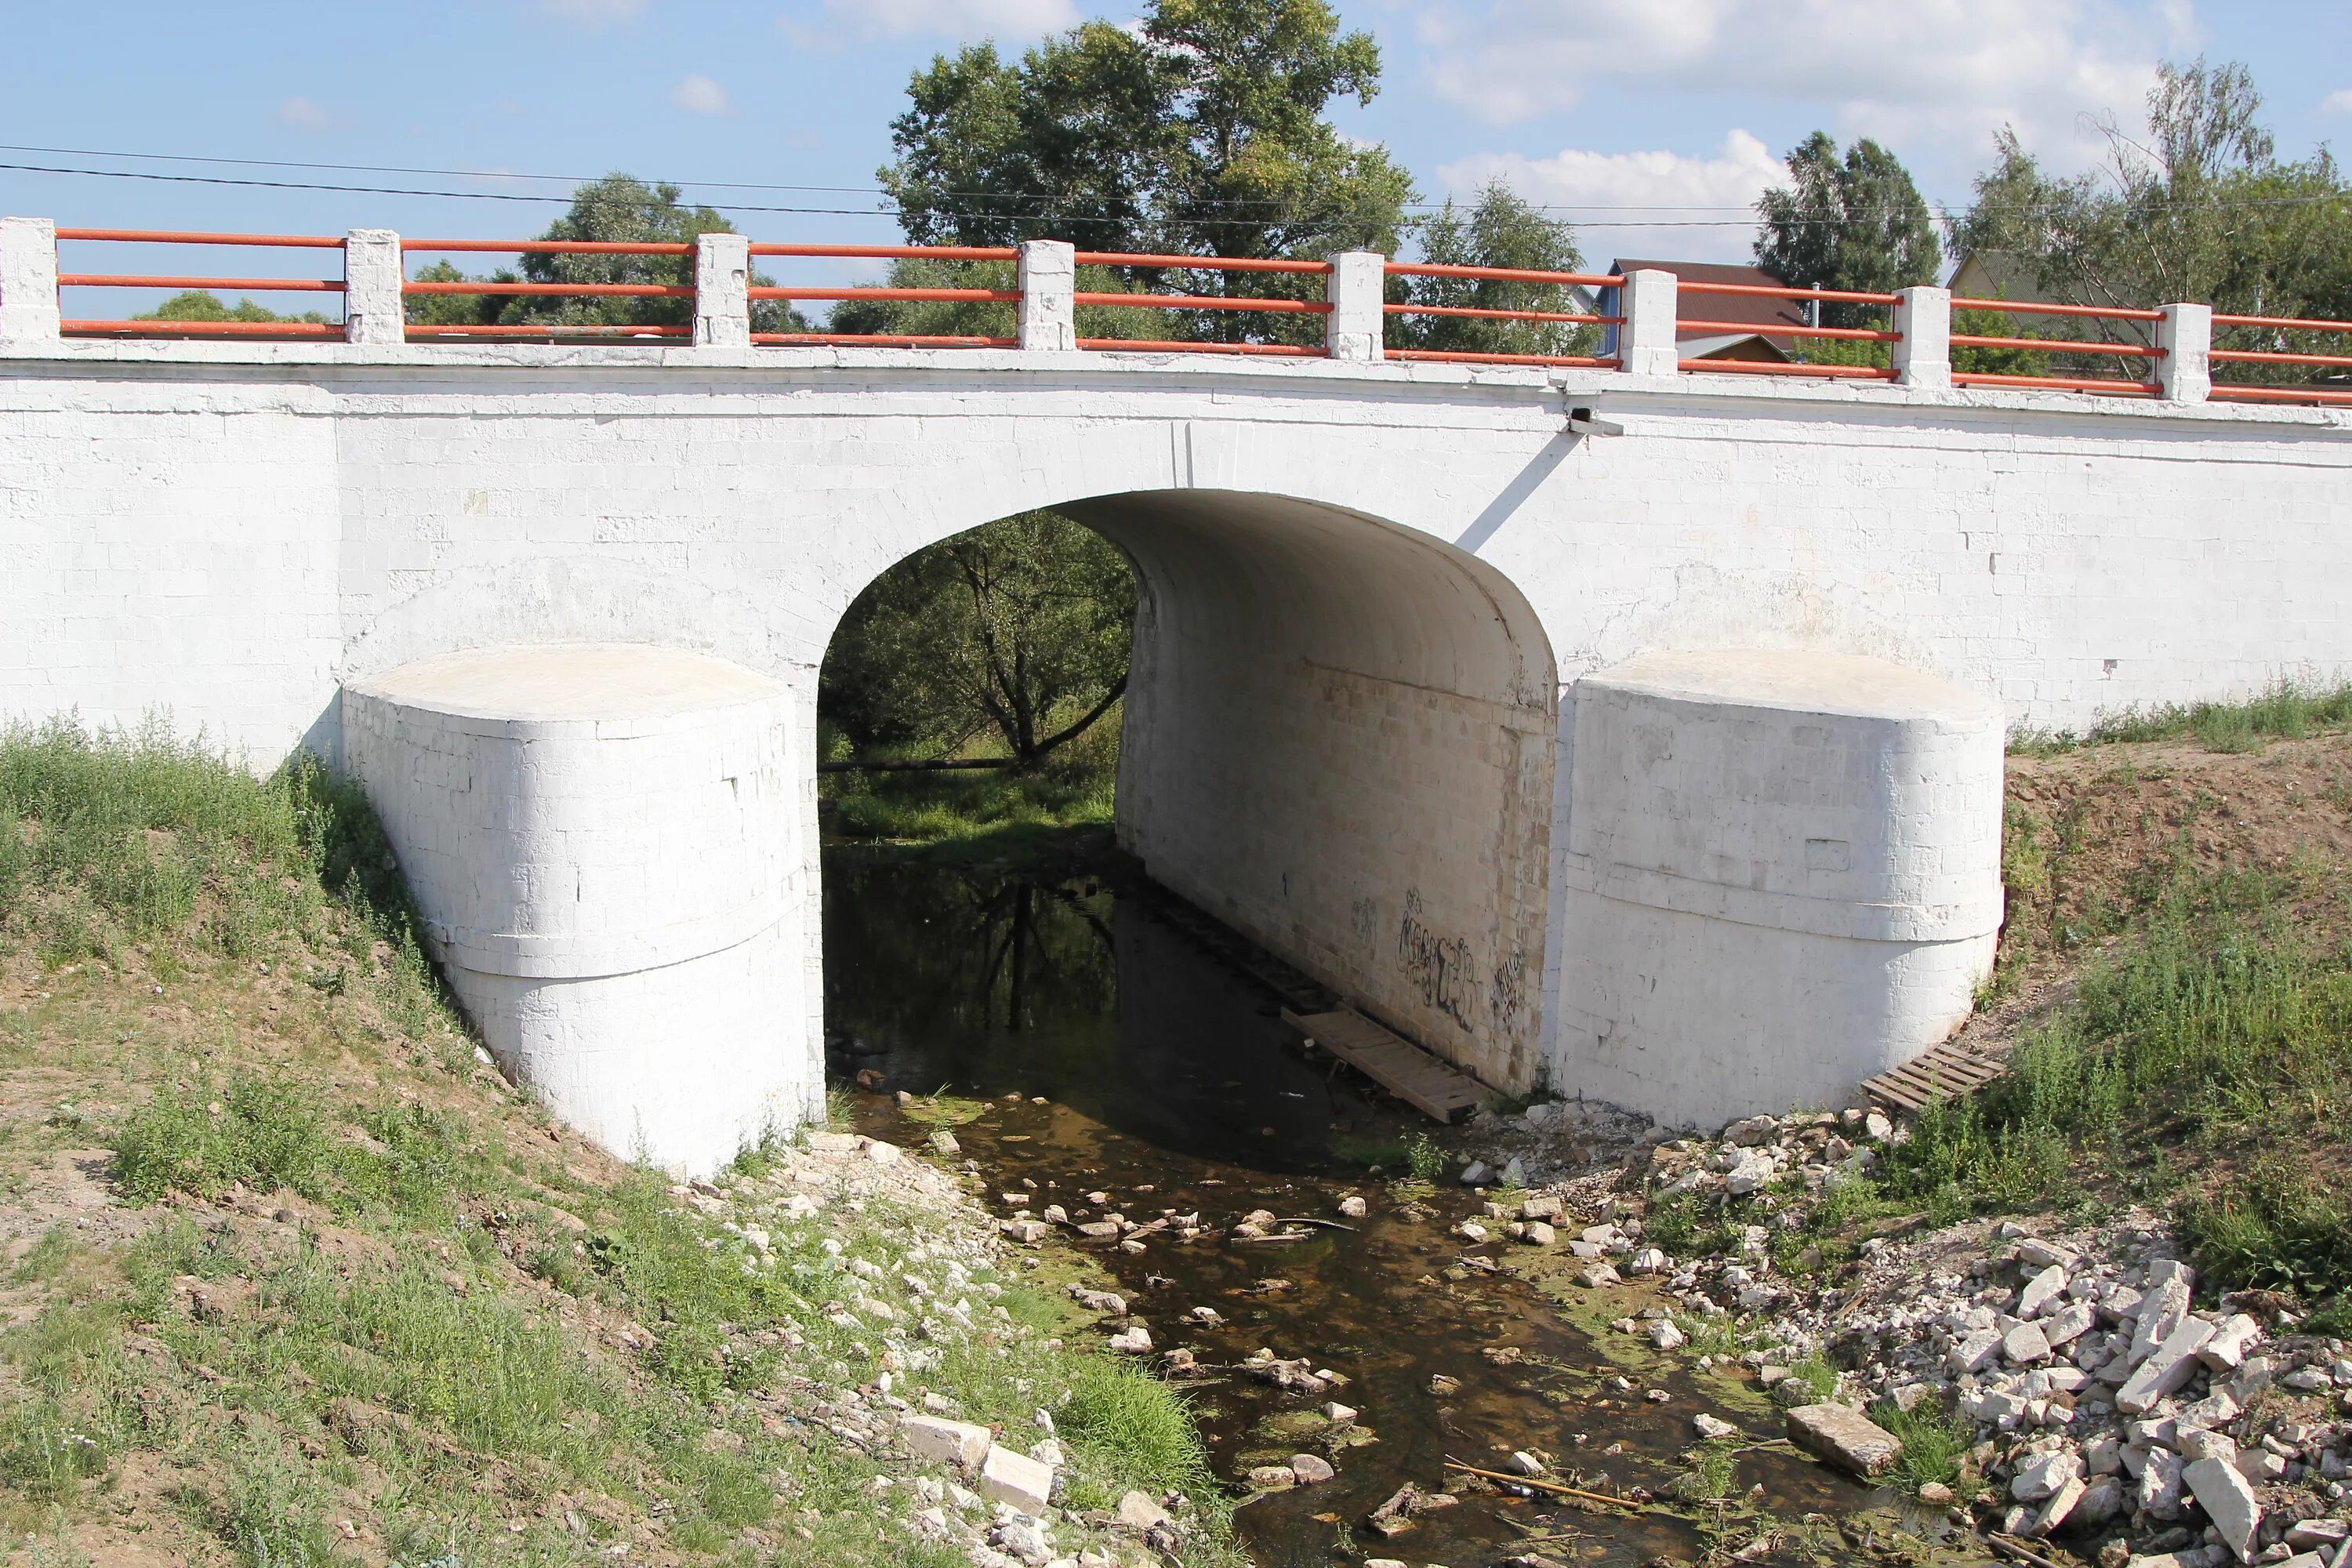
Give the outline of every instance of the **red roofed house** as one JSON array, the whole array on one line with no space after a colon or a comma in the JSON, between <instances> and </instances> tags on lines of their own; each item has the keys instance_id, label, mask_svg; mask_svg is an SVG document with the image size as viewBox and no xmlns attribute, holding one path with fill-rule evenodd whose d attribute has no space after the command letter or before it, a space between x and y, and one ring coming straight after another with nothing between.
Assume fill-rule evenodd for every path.
<instances>
[{"instance_id":1,"label":"red roofed house","mask_svg":"<svg viewBox=\"0 0 2352 1568\"><path fill-rule=\"evenodd\" d=\"M1734 330L1678 328L1678 348L1682 358L1787 363L1789 340L1765 337L1748 328L1772 326L1796 327L1812 324L1802 301L1736 294L1714 294L1692 291L1691 285L1716 283L1769 287L1784 287L1784 280L1755 266L1621 258L1612 263L1609 273L1615 277L1643 268L1673 272L1683 286L1677 306L1681 320L1733 323ZM1622 289L1611 288L1597 291L1596 314L1622 315ZM1615 354L1617 327L1605 328L1603 354Z\"/></svg>"}]
</instances>

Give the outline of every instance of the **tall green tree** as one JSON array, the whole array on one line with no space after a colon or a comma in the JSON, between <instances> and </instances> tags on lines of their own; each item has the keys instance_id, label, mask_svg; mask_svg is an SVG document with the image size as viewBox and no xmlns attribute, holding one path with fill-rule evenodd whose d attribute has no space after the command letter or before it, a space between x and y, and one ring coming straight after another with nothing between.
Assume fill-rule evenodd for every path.
<instances>
[{"instance_id":1,"label":"tall green tree","mask_svg":"<svg viewBox=\"0 0 2352 1568\"><path fill-rule=\"evenodd\" d=\"M1288 256L1356 246L1393 250L1412 183L1384 148L1344 138L1324 115L1336 98L1369 103L1379 89L1380 50L1368 33L1343 31L1326 0L1152 0L1134 32L1095 21L1037 44L1014 63L987 42L937 59L909 82L909 107L891 126L896 159L878 173L914 242L997 246L1032 237L1065 237L1085 249Z\"/></svg>"},{"instance_id":2,"label":"tall green tree","mask_svg":"<svg viewBox=\"0 0 2352 1568\"><path fill-rule=\"evenodd\" d=\"M1465 209L1450 201L1419 230L1423 258L1430 263L1575 273L1583 264L1572 227L1538 210L1500 181L1484 186ZM1590 353L1597 347L1598 331L1589 325L1456 316L1404 315L1391 320L1389 331L1391 346L1433 351L1541 355ZM1414 276L1392 288L1395 302L1438 308L1576 313L1584 302L1563 285L1530 281Z\"/></svg>"},{"instance_id":3,"label":"tall green tree","mask_svg":"<svg viewBox=\"0 0 2352 1568\"><path fill-rule=\"evenodd\" d=\"M1785 157L1791 183L1766 192L1757 204L1761 226L1753 250L1758 265L1799 287L1886 292L1937 281L1943 258L1930 214L1908 172L1894 154L1866 137L1841 153L1835 139L1818 130ZM1822 325L1844 327L1878 324L1882 308L1831 302L1822 311Z\"/></svg>"},{"instance_id":4,"label":"tall green tree","mask_svg":"<svg viewBox=\"0 0 2352 1568\"><path fill-rule=\"evenodd\" d=\"M1003 518L915 553L887 570L854 602L836 632L824 668L820 694L822 714L862 753L881 746L918 753L917 766L950 760L983 734L993 740L997 763L1028 768L1101 719L1124 689L1135 604L1133 577L1124 556L1092 531L1050 510Z\"/></svg>"}]
</instances>

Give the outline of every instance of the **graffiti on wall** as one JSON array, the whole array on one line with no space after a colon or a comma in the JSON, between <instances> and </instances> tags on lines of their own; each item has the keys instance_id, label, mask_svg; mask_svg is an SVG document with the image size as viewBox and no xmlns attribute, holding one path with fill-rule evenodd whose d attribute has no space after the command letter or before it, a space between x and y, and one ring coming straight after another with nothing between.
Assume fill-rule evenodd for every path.
<instances>
[{"instance_id":1,"label":"graffiti on wall","mask_svg":"<svg viewBox=\"0 0 2352 1568\"><path fill-rule=\"evenodd\" d=\"M1473 954L1467 941L1458 936L1448 937L1430 928L1423 920L1422 900L1416 889L1407 891L1400 931L1399 959L1407 980L1424 1003L1452 1018L1465 1029L1475 1031L1471 1016L1475 987Z\"/></svg>"}]
</instances>

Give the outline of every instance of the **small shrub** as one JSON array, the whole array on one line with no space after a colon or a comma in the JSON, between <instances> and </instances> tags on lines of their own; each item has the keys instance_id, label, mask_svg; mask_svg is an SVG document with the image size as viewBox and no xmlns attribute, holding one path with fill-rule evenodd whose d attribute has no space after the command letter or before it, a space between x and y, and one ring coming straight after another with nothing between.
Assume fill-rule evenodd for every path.
<instances>
[{"instance_id":1,"label":"small shrub","mask_svg":"<svg viewBox=\"0 0 2352 1568\"><path fill-rule=\"evenodd\" d=\"M1447 1168L1446 1152L1425 1131L1418 1131L1405 1141L1404 1150L1407 1165L1415 1179L1425 1182L1434 1182Z\"/></svg>"},{"instance_id":2,"label":"small shrub","mask_svg":"<svg viewBox=\"0 0 2352 1568\"><path fill-rule=\"evenodd\" d=\"M320 1169L331 1151L325 1123L308 1090L280 1079L245 1078L215 1091L201 1083L188 1090L164 1085L147 1106L128 1119L110 1142L117 1173L125 1195L136 1203L152 1203L174 1189L210 1200L237 1182L265 1192L283 1185L310 1196L319 1195Z\"/></svg>"},{"instance_id":3,"label":"small shrub","mask_svg":"<svg viewBox=\"0 0 2352 1568\"><path fill-rule=\"evenodd\" d=\"M1965 1426L1930 1404L1923 1402L1907 1414L1891 1401L1880 1401L1872 1407L1870 1419L1902 1441L1902 1450L1887 1478L1913 1494L1928 1483L1940 1483L1963 1492L1963 1460L1974 1438L1973 1427Z\"/></svg>"}]
</instances>

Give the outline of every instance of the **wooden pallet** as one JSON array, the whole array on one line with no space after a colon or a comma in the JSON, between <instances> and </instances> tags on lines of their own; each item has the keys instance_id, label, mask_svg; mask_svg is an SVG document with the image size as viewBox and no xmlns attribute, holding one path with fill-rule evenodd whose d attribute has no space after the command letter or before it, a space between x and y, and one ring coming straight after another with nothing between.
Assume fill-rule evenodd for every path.
<instances>
[{"instance_id":1,"label":"wooden pallet","mask_svg":"<svg viewBox=\"0 0 2352 1568\"><path fill-rule=\"evenodd\" d=\"M1304 1014L1285 1007L1283 1018L1332 1055L1372 1079L1385 1089L1442 1122L1449 1122L1486 1100L1488 1092L1478 1081L1368 1017L1347 1008Z\"/></svg>"},{"instance_id":2,"label":"wooden pallet","mask_svg":"<svg viewBox=\"0 0 2352 1568\"><path fill-rule=\"evenodd\" d=\"M1938 1098L1957 1098L2001 1075L2007 1069L2003 1058L1988 1056L1951 1040L1899 1067L1865 1081L1861 1090L1870 1100L1916 1113L1930 1100Z\"/></svg>"}]
</instances>

